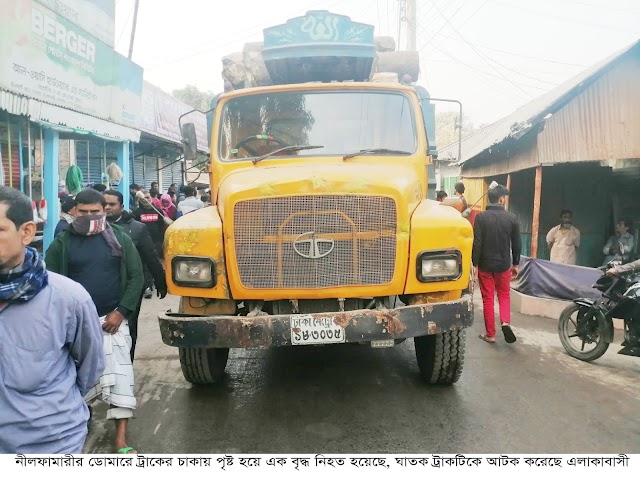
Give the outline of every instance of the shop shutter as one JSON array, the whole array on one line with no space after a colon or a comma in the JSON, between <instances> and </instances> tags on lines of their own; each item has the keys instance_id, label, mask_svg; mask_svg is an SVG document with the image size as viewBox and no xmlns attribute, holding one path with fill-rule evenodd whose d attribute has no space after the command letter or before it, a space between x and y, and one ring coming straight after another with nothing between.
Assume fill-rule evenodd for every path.
<instances>
[{"instance_id":1,"label":"shop shutter","mask_svg":"<svg viewBox=\"0 0 640 481\"><path fill-rule=\"evenodd\" d=\"M6 128L0 133L0 139L3 174L2 177L5 186L11 186L17 189L20 189L20 178L19 147L12 137L11 148L10 149L7 140L7 133ZM9 150L11 151L11 163L9 160Z\"/></svg>"},{"instance_id":2,"label":"shop shutter","mask_svg":"<svg viewBox=\"0 0 640 481\"><path fill-rule=\"evenodd\" d=\"M182 163L175 160L175 159L170 158L168 159L162 159L162 167L164 167L162 171L162 182L161 189L162 193L166 193L172 183L176 183L178 186L182 186Z\"/></svg>"},{"instance_id":3,"label":"shop shutter","mask_svg":"<svg viewBox=\"0 0 640 481\"><path fill-rule=\"evenodd\" d=\"M89 187L102 181L103 165L103 144L100 142L80 141L76 141L76 164L81 170L83 177L84 186Z\"/></svg>"},{"instance_id":4,"label":"shop shutter","mask_svg":"<svg viewBox=\"0 0 640 481\"><path fill-rule=\"evenodd\" d=\"M146 189L149 189L152 182L158 182L157 157L144 156L144 179L142 183L138 183L140 186Z\"/></svg>"},{"instance_id":5,"label":"shop shutter","mask_svg":"<svg viewBox=\"0 0 640 481\"><path fill-rule=\"evenodd\" d=\"M172 172L172 183L176 183L180 187L183 183L183 178L182 174L183 162L175 162L170 168Z\"/></svg>"},{"instance_id":6,"label":"shop shutter","mask_svg":"<svg viewBox=\"0 0 640 481\"><path fill-rule=\"evenodd\" d=\"M167 193L168 189L172 182L172 166L169 166L171 159L161 158L161 162L162 172L161 177L162 181L161 182L160 189L161 193Z\"/></svg>"},{"instance_id":7,"label":"shop shutter","mask_svg":"<svg viewBox=\"0 0 640 481\"><path fill-rule=\"evenodd\" d=\"M140 156L133 159L133 166L131 170L133 179L132 183L137 183L140 187L144 185L145 170L144 165L144 156Z\"/></svg>"},{"instance_id":8,"label":"shop shutter","mask_svg":"<svg viewBox=\"0 0 640 481\"><path fill-rule=\"evenodd\" d=\"M87 181L88 173L90 170L88 157L90 150L89 142L85 141L75 141L76 155L76 165L81 171L83 176L83 180L86 184Z\"/></svg>"},{"instance_id":9,"label":"shop shutter","mask_svg":"<svg viewBox=\"0 0 640 481\"><path fill-rule=\"evenodd\" d=\"M10 132L6 122L0 122L0 150L2 161L2 175L0 179L4 185L20 189L20 165L19 161L20 155L18 141L18 123L13 121L14 117L7 115L6 119L10 124ZM11 159L9 159L9 151L11 151ZM9 139L12 145L9 148Z\"/></svg>"}]
</instances>

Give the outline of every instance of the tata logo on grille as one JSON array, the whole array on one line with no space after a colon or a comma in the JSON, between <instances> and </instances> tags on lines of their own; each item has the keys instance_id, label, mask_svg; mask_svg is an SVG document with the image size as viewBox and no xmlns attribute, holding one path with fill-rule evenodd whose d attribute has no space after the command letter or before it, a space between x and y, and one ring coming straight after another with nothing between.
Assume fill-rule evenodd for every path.
<instances>
[{"instance_id":1,"label":"tata logo on grille","mask_svg":"<svg viewBox=\"0 0 640 481\"><path fill-rule=\"evenodd\" d=\"M309 232L299 235L293 242L293 247L295 252L303 258L314 259L319 259L328 256L333 251L335 244L333 240L327 239L317 238L315 232Z\"/></svg>"}]
</instances>

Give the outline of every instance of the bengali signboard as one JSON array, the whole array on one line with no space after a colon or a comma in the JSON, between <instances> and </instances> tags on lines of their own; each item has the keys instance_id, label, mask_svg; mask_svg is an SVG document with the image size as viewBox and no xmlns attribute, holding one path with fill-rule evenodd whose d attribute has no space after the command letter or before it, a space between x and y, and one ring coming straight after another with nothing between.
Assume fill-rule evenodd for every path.
<instances>
[{"instance_id":1,"label":"bengali signboard","mask_svg":"<svg viewBox=\"0 0 640 481\"><path fill-rule=\"evenodd\" d=\"M135 127L138 121L142 91L143 69L116 52L105 43L41 4L33 0L1 0L0 5L0 15L3 25L0 35L0 87L19 94L121 124Z\"/></svg>"},{"instance_id":2,"label":"bengali signboard","mask_svg":"<svg viewBox=\"0 0 640 481\"><path fill-rule=\"evenodd\" d=\"M143 68L132 62L126 57L113 50L113 75L111 87L111 94L109 114L109 118L115 122L134 127L138 125L140 119L141 111L143 79Z\"/></svg>"},{"instance_id":3,"label":"bengali signboard","mask_svg":"<svg viewBox=\"0 0 640 481\"><path fill-rule=\"evenodd\" d=\"M157 87L145 81L143 85L142 100L142 110L138 127L140 129L163 138L180 143L182 138L179 128L178 120L181 115L194 109L171 96ZM195 124L199 151L209 151L208 143L207 124L205 115L199 112L195 112L182 118L183 123L191 122Z\"/></svg>"},{"instance_id":4,"label":"bengali signboard","mask_svg":"<svg viewBox=\"0 0 640 481\"><path fill-rule=\"evenodd\" d=\"M115 29L115 0L35 0L49 9L100 40L112 48L114 47Z\"/></svg>"}]
</instances>

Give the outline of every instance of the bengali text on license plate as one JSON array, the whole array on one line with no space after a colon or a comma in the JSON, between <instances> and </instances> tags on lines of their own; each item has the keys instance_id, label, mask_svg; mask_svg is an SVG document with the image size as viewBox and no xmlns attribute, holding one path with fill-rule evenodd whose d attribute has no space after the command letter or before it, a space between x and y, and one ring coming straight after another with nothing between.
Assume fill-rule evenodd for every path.
<instances>
[{"instance_id":1,"label":"bengali text on license plate","mask_svg":"<svg viewBox=\"0 0 640 481\"><path fill-rule=\"evenodd\" d=\"M301 315L292 315L290 319L291 333L291 340L294 345L314 344L345 343L345 332L344 328L335 322L335 316L322 316L307 314Z\"/></svg>"}]
</instances>

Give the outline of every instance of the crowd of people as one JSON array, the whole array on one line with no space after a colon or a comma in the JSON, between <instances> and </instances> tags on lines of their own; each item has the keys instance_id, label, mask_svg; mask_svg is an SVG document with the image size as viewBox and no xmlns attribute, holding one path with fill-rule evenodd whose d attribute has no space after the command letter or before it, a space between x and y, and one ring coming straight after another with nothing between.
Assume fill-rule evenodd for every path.
<instances>
[{"instance_id":1,"label":"crowd of people","mask_svg":"<svg viewBox=\"0 0 640 481\"><path fill-rule=\"evenodd\" d=\"M102 401L108 405L107 419L115 421L114 451L120 454L135 454L136 450L127 443L127 425L136 408L133 365L138 329L138 320L143 297L151 297L154 286L160 299L167 295L162 248L166 227L178 218L205 206L205 202L196 198L196 190L187 184L182 190L182 200L174 183L166 194L159 193L157 182L147 190L131 184L132 204L126 210L122 193L99 183L74 195L60 194L61 215L55 231L56 235L44 256L30 245L37 234L30 199L18 190L0 186L0 350L2 380L0 392L0 453L81 453L87 435L92 403Z\"/></svg>"}]
</instances>

